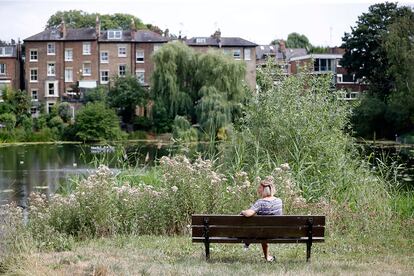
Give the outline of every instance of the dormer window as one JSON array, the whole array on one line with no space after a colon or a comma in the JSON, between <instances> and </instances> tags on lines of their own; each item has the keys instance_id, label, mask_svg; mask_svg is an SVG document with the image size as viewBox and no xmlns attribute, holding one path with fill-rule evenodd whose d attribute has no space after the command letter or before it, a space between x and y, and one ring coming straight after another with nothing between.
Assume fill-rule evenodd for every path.
<instances>
[{"instance_id":1,"label":"dormer window","mask_svg":"<svg viewBox=\"0 0 414 276\"><path fill-rule=\"evenodd\" d=\"M206 43L206 38L196 38L196 43Z\"/></svg>"},{"instance_id":2,"label":"dormer window","mask_svg":"<svg viewBox=\"0 0 414 276\"><path fill-rule=\"evenodd\" d=\"M13 48L11 47L0 47L0 56L12 56L13 50Z\"/></svg>"},{"instance_id":3,"label":"dormer window","mask_svg":"<svg viewBox=\"0 0 414 276\"><path fill-rule=\"evenodd\" d=\"M108 39L121 39L122 35L122 30L108 30L107 33Z\"/></svg>"}]
</instances>

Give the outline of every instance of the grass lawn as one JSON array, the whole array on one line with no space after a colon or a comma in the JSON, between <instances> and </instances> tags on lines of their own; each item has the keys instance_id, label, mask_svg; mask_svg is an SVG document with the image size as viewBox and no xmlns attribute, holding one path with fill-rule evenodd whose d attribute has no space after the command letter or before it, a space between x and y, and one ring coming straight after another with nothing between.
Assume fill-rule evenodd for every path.
<instances>
[{"instance_id":1,"label":"grass lawn","mask_svg":"<svg viewBox=\"0 0 414 276\"><path fill-rule=\"evenodd\" d=\"M270 252L277 257L277 261L272 263L265 262L261 255L261 246L254 244L245 252L241 244L212 245L210 262L206 262L204 256L204 246L200 244L191 244L191 237L139 236L92 240L76 244L72 251L64 252L50 252L34 253L9 272L14 275L270 275L406 275L414 275L414 253L412 241L407 240L393 241L391 246L386 246L386 241L381 245L373 245L368 241L364 243L327 239L326 243L314 245L312 251L312 259L310 263L306 262L305 244L281 244L270 245Z\"/></svg>"}]
</instances>

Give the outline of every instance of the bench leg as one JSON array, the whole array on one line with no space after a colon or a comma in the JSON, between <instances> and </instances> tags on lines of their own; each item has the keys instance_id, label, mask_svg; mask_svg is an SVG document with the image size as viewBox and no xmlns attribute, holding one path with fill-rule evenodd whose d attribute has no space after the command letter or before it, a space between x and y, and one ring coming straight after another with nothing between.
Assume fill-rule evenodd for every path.
<instances>
[{"instance_id":1,"label":"bench leg","mask_svg":"<svg viewBox=\"0 0 414 276\"><path fill-rule=\"evenodd\" d=\"M210 244L209 242L205 242L205 248L206 260L209 260L210 256Z\"/></svg>"},{"instance_id":2,"label":"bench leg","mask_svg":"<svg viewBox=\"0 0 414 276\"><path fill-rule=\"evenodd\" d=\"M307 250L306 255L306 261L308 262L310 261L311 253L311 248L312 244L311 242L307 242L307 248L306 252Z\"/></svg>"}]
</instances>

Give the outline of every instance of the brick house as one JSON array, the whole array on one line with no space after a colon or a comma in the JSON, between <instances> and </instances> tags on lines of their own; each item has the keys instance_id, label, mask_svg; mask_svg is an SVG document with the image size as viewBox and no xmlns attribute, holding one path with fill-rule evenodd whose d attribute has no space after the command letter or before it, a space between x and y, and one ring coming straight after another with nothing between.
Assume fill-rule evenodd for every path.
<instances>
[{"instance_id":1,"label":"brick house","mask_svg":"<svg viewBox=\"0 0 414 276\"><path fill-rule=\"evenodd\" d=\"M237 37L221 37L221 31L217 31L210 37L195 37L185 40L185 43L197 51L206 52L210 49L218 49L222 50L226 54L232 56L236 60L243 60L246 65L246 76L245 78L250 88L255 89L256 87L256 44L241 38Z\"/></svg>"},{"instance_id":2,"label":"brick house","mask_svg":"<svg viewBox=\"0 0 414 276\"><path fill-rule=\"evenodd\" d=\"M319 75L326 74L333 74L333 84L336 90L343 90L344 92L341 97L345 100L354 100L358 98L363 91L367 90L367 85L363 84L358 80L357 80L353 74L349 74L346 69L342 67L339 63L343 55L343 49L339 48L330 48L331 53L313 54L308 54L301 56L294 57L289 60L290 68L290 74L297 74L300 70L306 66L310 69L311 73Z\"/></svg>"},{"instance_id":3,"label":"brick house","mask_svg":"<svg viewBox=\"0 0 414 276\"><path fill-rule=\"evenodd\" d=\"M24 40L25 46L25 86L27 91L31 97L33 105L31 111L32 115L39 114L40 103L44 104L46 111L49 112L54 105L59 101L67 101L72 103L73 110L80 97L80 93L77 88L89 88L96 87L98 76L98 48L95 28L67 29L63 23L59 29L48 29Z\"/></svg>"},{"instance_id":4,"label":"brick house","mask_svg":"<svg viewBox=\"0 0 414 276\"><path fill-rule=\"evenodd\" d=\"M20 86L21 70L20 66L21 56L21 47L20 43L16 44L12 39L11 43L0 42L0 101L5 88L8 87L16 90L21 88Z\"/></svg>"},{"instance_id":5,"label":"brick house","mask_svg":"<svg viewBox=\"0 0 414 276\"><path fill-rule=\"evenodd\" d=\"M154 66L150 55L164 43L168 42L168 39L148 30L109 30L101 31L98 17L94 28L67 29L63 21L59 28L49 29L23 40L26 48L25 77L26 88L33 101L31 112L35 117L43 103L48 113L58 101L65 101L70 103L73 111L81 105L84 93L89 89L94 88L100 84L104 85L109 83L111 77L129 74L136 74L140 82L148 87L149 77L153 70Z\"/></svg>"},{"instance_id":6,"label":"brick house","mask_svg":"<svg viewBox=\"0 0 414 276\"><path fill-rule=\"evenodd\" d=\"M307 50L304 48L286 48L285 43L282 39L277 45L260 45L256 47L256 62L257 66L265 66L268 59L272 59L280 68L283 74L287 75L291 73L291 70L289 62L292 58L305 55L307 54Z\"/></svg>"}]
</instances>

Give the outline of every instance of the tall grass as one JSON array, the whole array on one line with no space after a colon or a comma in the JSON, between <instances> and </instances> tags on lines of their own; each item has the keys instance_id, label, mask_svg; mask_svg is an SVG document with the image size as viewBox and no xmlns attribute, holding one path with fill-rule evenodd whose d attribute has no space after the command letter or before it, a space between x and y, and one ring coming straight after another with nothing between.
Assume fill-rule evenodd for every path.
<instances>
[{"instance_id":1,"label":"tall grass","mask_svg":"<svg viewBox=\"0 0 414 276\"><path fill-rule=\"evenodd\" d=\"M353 141L349 134L349 117L351 110L347 103L338 99L335 92L331 88L331 75L315 76L306 71L296 76L284 77L280 76L278 83L266 72L259 72L258 74L262 90L252 98L245 116L230 142L223 147L223 156L221 162L227 171L244 170L253 176L263 176L272 172L276 164L287 162L292 166L292 177L307 203L329 202L332 211L327 218L331 225L330 230L334 231L345 228L349 231L367 231L380 232L385 228L392 228L393 222L382 226L373 217L379 217L388 222L394 218L390 202L390 194L387 189L388 185L384 178L372 173L367 163L360 158Z\"/></svg>"}]
</instances>

